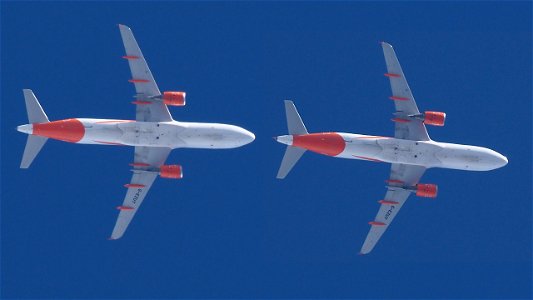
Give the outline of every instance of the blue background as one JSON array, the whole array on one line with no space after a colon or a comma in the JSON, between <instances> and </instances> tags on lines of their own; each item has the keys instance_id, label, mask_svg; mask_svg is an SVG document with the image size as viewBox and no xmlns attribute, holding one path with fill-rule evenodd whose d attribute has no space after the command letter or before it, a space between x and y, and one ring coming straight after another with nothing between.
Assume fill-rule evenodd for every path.
<instances>
[{"instance_id":1,"label":"blue background","mask_svg":"<svg viewBox=\"0 0 533 300\"><path fill-rule=\"evenodd\" d=\"M88 297L125 298L225 297L480 298L531 298L532 229L531 216L532 60L531 3L422 3L418 2L386 3L184 3L162 2L27 3L1 2L2 239L1 276L2 298ZM51 120L76 117L133 119L134 111L130 78L117 23L131 26L161 90L186 90L188 106L170 110L176 120L232 123L253 131L257 137L255 143L233 150L174 150L167 162L183 164L185 177L182 181L158 180L122 240L108 241L125 191L122 185L129 181L133 150L126 147L78 145L49 141L29 170L18 169L27 136L15 131L16 126L27 122L21 88L32 88ZM337 159L307 153L284 181L274 179L285 148L270 137L287 133L282 100L293 98L310 132L337 131L392 136L390 89L380 44L383 39L393 44L421 110L446 111L448 118L445 128L428 127L433 140L487 146L509 157L508 166L491 172L471 172L437 169L428 171L421 182L439 184L439 197L435 200L411 197L372 254L357 256L385 190L383 180L388 177L389 164Z\"/></svg>"}]
</instances>

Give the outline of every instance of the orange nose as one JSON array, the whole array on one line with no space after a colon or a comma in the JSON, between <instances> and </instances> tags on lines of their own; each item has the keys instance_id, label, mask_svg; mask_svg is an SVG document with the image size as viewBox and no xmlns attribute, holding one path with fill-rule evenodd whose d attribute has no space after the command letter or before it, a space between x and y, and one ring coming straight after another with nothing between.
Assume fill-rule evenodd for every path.
<instances>
[{"instance_id":1,"label":"orange nose","mask_svg":"<svg viewBox=\"0 0 533 300\"><path fill-rule=\"evenodd\" d=\"M328 132L330 133L318 133L302 135L294 135L293 140L293 146L295 146L307 149L311 151L330 156L334 156L338 155L344 151L346 145L344 139L337 133Z\"/></svg>"},{"instance_id":2,"label":"orange nose","mask_svg":"<svg viewBox=\"0 0 533 300\"><path fill-rule=\"evenodd\" d=\"M85 129L83 125L79 120L75 119L65 119L67 120L62 120L45 123L37 123L33 124L33 134L36 135L46 137L63 141L75 143L80 141L84 137Z\"/></svg>"}]
</instances>

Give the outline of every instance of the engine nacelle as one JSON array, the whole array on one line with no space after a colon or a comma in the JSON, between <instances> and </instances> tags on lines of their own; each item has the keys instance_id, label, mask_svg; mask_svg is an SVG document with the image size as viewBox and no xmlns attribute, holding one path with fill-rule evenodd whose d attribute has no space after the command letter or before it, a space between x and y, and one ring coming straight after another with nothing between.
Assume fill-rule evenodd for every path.
<instances>
[{"instance_id":1,"label":"engine nacelle","mask_svg":"<svg viewBox=\"0 0 533 300\"><path fill-rule=\"evenodd\" d=\"M185 92L177 91L165 91L163 94L162 101L163 99L164 104L172 106L185 106L186 102L186 94Z\"/></svg>"},{"instance_id":2,"label":"engine nacelle","mask_svg":"<svg viewBox=\"0 0 533 300\"><path fill-rule=\"evenodd\" d=\"M447 115L443 112L426 111L424 114L424 124L436 126L444 126L445 120Z\"/></svg>"},{"instance_id":3,"label":"engine nacelle","mask_svg":"<svg viewBox=\"0 0 533 300\"><path fill-rule=\"evenodd\" d=\"M164 178L175 179L179 179L183 178L182 166L178 165L162 165L160 168L160 177Z\"/></svg>"},{"instance_id":4,"label":"engine nacelle","mask_svg":"<svg viewBox=\"0 0 533 300\"><path fill-rule=\"evenodd\" d=\"M420 197L431 198L436 198L437 196L438 190L438 186L434 184L417 184L416 187L416 195Z\"/></svg>"}]
</instances>

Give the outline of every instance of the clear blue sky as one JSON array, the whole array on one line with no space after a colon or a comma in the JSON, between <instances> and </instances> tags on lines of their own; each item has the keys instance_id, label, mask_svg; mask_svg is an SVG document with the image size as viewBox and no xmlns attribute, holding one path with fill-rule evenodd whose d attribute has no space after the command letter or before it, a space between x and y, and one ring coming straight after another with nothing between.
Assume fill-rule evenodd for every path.
<instances>
[{"instance_id":1,"label":"clear blue sky","mask_svg":"<svg viewBox=\"0 0 533 300\"><path fill-rule=\"evenodd\" d=\"M163 2L23 3L1 2L1 123L2 127L1 270L2 298L138 298L215 297L486 298L531 298L532 230L531 214L532 62L531 3L413 2L389 3L282 3L185 3ZM21 88L32 88L51 119L82 117L131 119L134 115L130 78L117 23L131 26L161 90L186 90L188 106L170 109L176 120L233 123L255 132L256 142L236 150L174 150L167 162L183 164L185 177L182 181L158 179L123 239L108 242L125 189L121 186L129 181L133 149L125 147L76 145L50 140L29 170L18 169L26 138L14 128L27 120ZM330 158L307 153L284 182L274 178L285 148L270 138L287 132L282 100L293 98L310 132L339 131L378 135L392 135L390 89L379 40L391 42L396 51L420 109L446 111L448 118L445 128L428 128L433 140L487 146L509 157L508 166L491 172L471 172L436 169L428 170L422 182L439 184L439 197L435 200L411 197L373 252L366 256L357 256L385 190L383 181L388 175L390 165Z\"/></svg>"}]
</instances>

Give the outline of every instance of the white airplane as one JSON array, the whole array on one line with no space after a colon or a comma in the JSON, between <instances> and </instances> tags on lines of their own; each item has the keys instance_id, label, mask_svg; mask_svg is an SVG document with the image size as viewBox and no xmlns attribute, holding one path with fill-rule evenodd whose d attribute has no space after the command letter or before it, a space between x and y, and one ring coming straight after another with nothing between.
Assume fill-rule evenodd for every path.
<instances>
[{"instance_id":1,"label":"white airplane","mask_svg":"<svg viewBox=\"0 0 533 300\"><path fill-rule=\"evenodd\" d=\"M285 100L285 108L289 135L274 137L278 142L288 145L277 175L279 179L284 179L306 150L334 157L391 163L392 164L385 197L378 201L381 206L374 220L370 222L371 228L359 254L367 254L371 251L389 226L411 193L415 193L418 197L428 197L433 198L437 196L437 185L418 183L426 169L435 167L473 171L487 171L505 166L508 162L507 157L487 148L466 145L436 142L429 138L425 125L444 126L446 113L429 111L420 113L392 46L387 43L381 42L388 70L384 75L390 79L392 94L390 99L394 101L396 111L392 120L395 124L395 137L372 136L338 132L308 133L292 101Z\"/></svg>"},{"instance_id":2,"label":"white airplane","mask_svg":"<svg viewBox=\"0 0 533 300\"><path fill-rule=\"evenodd\" d=\"M134 159L131 164L133 175L130 183L124 186L128 189L122 205L116 207L120 211L110 239L118 239L123 235L157 176L173 179L181 179L183 175L181 165L165 165L165 161L172 149L179 148L221 149L241 147L255 140L254 134L240 127L225 124L180 122L173 120L167 106L185 106L186 95L184 92L160 92L151 72L130 28L123 25L119 26L126 53L123 58L128 60L132 75L129 81L135 85L136 92L134 104L136 105L136 120L74 118L50 122L34 94L30 89L23 89L29 122L29 124L18 126L17 130L29 135L20 168L28 168L45 143L50 138L67 142L85 144L135 146Z\"/></svg>"}]
</instances>

